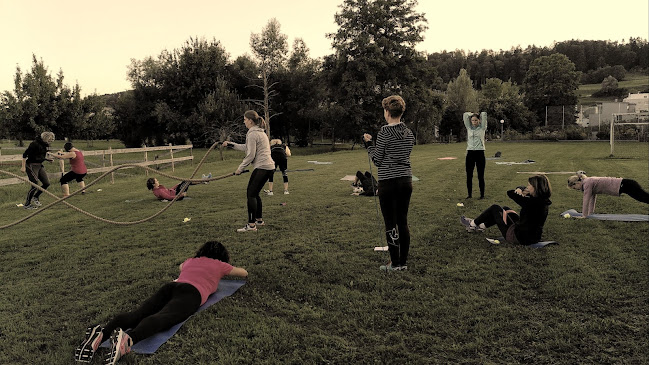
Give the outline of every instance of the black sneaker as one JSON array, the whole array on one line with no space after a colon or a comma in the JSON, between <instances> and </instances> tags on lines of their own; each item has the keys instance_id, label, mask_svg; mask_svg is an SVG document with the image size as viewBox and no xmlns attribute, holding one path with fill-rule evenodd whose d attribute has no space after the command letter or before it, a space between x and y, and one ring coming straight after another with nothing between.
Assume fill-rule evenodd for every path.
<instances>
[{"instance_id":1,"label":"black sneaker","mask_svg":"<svg viewBox=\"0 0 649 365\"><path fill-rule=\"evenodd\" d=\"M102 342L103 339L102 328L100 325L96 325L87 328L84 340L75 351L75 360L81 362L89 362L93 359L94 354Z\"/></svg>"},{"instance_id":2,"label":"black sneaker","mask_svg":"<svg viewBox=\"0 0 649 365\"><path fill-rule=\"evenodd\" d=\"M32 199L32 201L30 205L32 205L38 207L42 206L42 204L37 198L33 198L35 199Z\"/></svg>"},{"instance_id":3,"label":"black sneaker","mask_svg":"<svg viewBox=\"0 0 649 365\"><path fill-rule=\"evenodd\" d=\"M38 209L38 207L30 204L27 205L26 206L25 204L24 209L31 210Z\"/></svg>"}]
</instances>

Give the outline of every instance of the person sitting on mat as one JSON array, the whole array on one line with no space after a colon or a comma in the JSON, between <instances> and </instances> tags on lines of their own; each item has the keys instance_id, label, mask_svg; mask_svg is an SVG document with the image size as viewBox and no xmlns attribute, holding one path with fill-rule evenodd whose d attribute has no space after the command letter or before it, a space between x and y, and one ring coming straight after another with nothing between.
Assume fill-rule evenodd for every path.
<instances>
[{"instance_id":1,"label":"person sitting on mat","mask_svg":"<svg viewBox=\"0 0 649 365\"><path fill-rule=\"evenodd\" d=\"M368 170L364 174L359 171L357 171L355 179L352 184L353 188L353 194L356 195L373 196L378 194L378 183L372 174Z\"/></svg>"},{"instance_id":2,"label":"person sitting on mat","mask_svg":"<svg viewBox=\"0 0 649 365\"><path fill-rule=\"evenodd\" d=\"M582 211L582 216L577 218L584 218L594 213L595 209L597 194L605 194L615 196L619 196L624 193L636 200L644 203L649 204L649 193L643 190L637 181L631 179L608 177L588 177L582 170L576 174L568 178L568 187L583 192Z\"/></svg>"},{"instance_id":3,"label":"person sitting on mat","mask_svg":"<svg viewBox=\"0 0 649 365\"><path fill-rule=\"evenodd\" d=\"M82 193L85 193L85 183L83 179L87 173L87 169L84 160L84 156L82 152L76 148L68 141L64 146L64 152L62 151L57 152L54 156L59 159L70 159L70 163L71 171L70 171L61 177L60 181L62 192L64 197L70 195L69 182L76 180L79 184Z\"/></svg>"},{"instance_id":4,"label":"person sitting on mat","mask_svg":"<svg viewBox=\"0 0 649 365\"><path fill-rule=\"evenodd\" d=\"M101 343L110 336L111 348L104 364L114 364L122 357L129 352L134 344L184 321L197 311L207 300L210 295L215 292L222 277L226 276L247 277L248 273L245 269L233 266L229 263L230 259L228 251L219 241L209 241L200 247L193 258L186 259L180 266L180 276L175 280L165 284L152 296L142 303L139 308L134 311L118 314L104 327L100 325L94 325L87 328L85 339L75 351L75 357L76 361L90 362ZM127 334L126 329L130 329Z\"/></svg>"},{"instance_id":5,"label":"person sitting on mat","mask_svg":"<svg viewBox=\"0 0 649 365\"><path fill-rule=\"evenodd\" d=\"M291 153L289 147L282 143L281 139L270 139L270 145L271 157L275 164L275 172L279 166L283 179L284 190L284 194L287 195L289 194L288 186L287 165L287 157L291 157ZM273 194L273 178L274 172L269 176L268 182L269 190L265 192L271 197Z\"/></svg>"},{"instance_id":6,"label":"person sitting on mat","mask_svg":"<svg viewBox=\"0 0 649 365\"><path fill-rule=\"evenodd\" d=\"M527 187L520 187L506 192L509 197L521 206L520 217L516 212L505 206L493 205L485 210L475 219L470 219L463 216L459 220L466 228L468 232L482 232L490 226L497 225L506 241L511 243L529 245L541 241L543 227L547 218L550 204L551 188L547 177L543 175L537 175L529 177Z\"/></svg>"},{"instance_id":7,"label":"person sitting on mat","mask_svg":"<svg viewBox=\"0 0 649 365\"><path fill-rule=\"evenodd\" d=\"M187 191L189 185L194 185L198 183L190 183L185 180L169 189L160 184L156 178L149 178L147 181L147 188L152 191L158 200L165 200L172 201L180 192L181 196L176 200L180 200L184 199L187 195L186 191Z\"/></svg>"}]
</instances>

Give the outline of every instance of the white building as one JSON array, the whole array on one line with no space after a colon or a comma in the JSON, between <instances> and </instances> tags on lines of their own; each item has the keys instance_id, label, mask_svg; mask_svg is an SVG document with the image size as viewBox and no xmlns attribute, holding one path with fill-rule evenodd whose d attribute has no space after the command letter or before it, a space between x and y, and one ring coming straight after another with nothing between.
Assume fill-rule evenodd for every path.
<instances>
[{"instance_id":1,"label":"white building","mask_svg":"<svg viewBox=\"0 0 649 365\"><path fill-rule=\"evenodd\" d=\"M635 94L629 94L628 98L623 99L623 102L627 103L634 106L634 112L645 112L649 111L649 93L637 93Z\"/></svg>"}]
</instances>

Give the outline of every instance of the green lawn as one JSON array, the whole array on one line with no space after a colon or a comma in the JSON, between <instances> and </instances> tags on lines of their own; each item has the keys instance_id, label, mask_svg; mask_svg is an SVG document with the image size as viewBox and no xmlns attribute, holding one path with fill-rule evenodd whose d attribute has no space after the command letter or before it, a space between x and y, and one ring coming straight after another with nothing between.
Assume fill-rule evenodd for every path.
<instances>
[{"instance_id":1,"label":"green lawn","mask_svg":"<svg viewBox=\"0 0 649 365\"><path fill-rule=\"evenodd\" d=\"M25 222L0 231L0 364L69 364L87 325L106 322L115 314L132 308L178 274L178 265L208 239L219 239L229 248L234 265L245 267L251 273L246 286L190 320L153 355L128 354L121 364L363 364L510 363L561 364L645 363L649 355L649 248L649 224L567 219L558 216L564 209L580 209L581 195L565 186L567 175L548 175L554 192L544 238L560 241L560 245L537 250L508 244L491 245L483 238L499 236L495 227L482 234L468 234L458 222L460 214L473 217L493 203L513 205L504 191L525 183L527 175L517 171L571 171L582 169L595 176L619 176L636 179L648 190L647 144L636 144L635 159L608 159L609 143L591 142L557 143L495 143L487 143L487 155L502 151L503 161L536 160L536 164L506 166L487 161L487 199L465 201L464 144L416 146L411 158L416 177L409 218L412 238L408 272L385 274L377 269L388 260L386 252L373 252L373 246L384 245L374 198L351 196L350 183L339 178L369 169L366 152L360 150L314 155L299 150L289 160L289 169L315 169L289 173L291 195L263 196L266 225L255 233L236 233L246 220L245 199L246 175L190 187L191 199L179 202L153 221L133 226L117 226L100 222L58 204ZM107 178L91 188L89 195L72 197L69 202L98 216L123 221L141 219L164 207L145 187L145 173L129 170L110 184ZM0 225L11 223L31 213L14 206L23 201L27 185L0 186ZM647 206L627 197L600 196L597 201L598 213L648 213ZM215 176L233 172L244 155L228 150L225 161L212 154L197 175L210 172ZM184 164L174 174L187 178L196 165ZM92 363L100 364L105 353L101 350ZM333 162L329 165L313 165L309 160ZM158 177L164 185L174 185L172 179ZM60 195L58 184L53 183L50 191ZM447 162L436 158L449 156L458 158ZM195 150L196 164L203 152ZM54 199L43 195L44 204Z\"/></svg>"}]
</instances>

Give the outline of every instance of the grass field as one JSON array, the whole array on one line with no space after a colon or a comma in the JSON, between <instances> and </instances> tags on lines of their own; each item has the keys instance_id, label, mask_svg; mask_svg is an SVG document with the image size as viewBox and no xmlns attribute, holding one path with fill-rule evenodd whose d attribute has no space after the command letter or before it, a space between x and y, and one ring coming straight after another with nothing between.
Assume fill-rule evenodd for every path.
<instances>
[{"instance_id":1,"label":"grass field","mask_svg":"<svg viewBox=\"0 0 649 365\"><path fill-rule=\"evenodd\" d=\"M458 222L460 214L473 217L493 203L513 205L504 191L525 183L527 175L518 171L587 171L589 175L631 177L649 189L648 144L637 144L634 159L608 159L609 144L597 142L558 143L487 143L487 155L502 151L503 161L536 160L536 164L503 166L488 160L486 172L486 200L462 200L466 196L464 164L465 143L416 146L412 156L413 172L421 180L415 182L409 217L412 239L408 272L381 274L377 268L388 260L387 253L373 252L372 247L384 244L374 198L351 196L350 183L339 178L369 169L366 153L361 150L312 155L298 150L289 160L289 169L315 169L289 174L291 195L263 196L265 225L256 233L236 233L246 220L245 201L246 175L190 187L190 199L179 202L153 221L133 226L118 226L99 222L58 204L25 222L0 232L0 364L69 364L88 324L104 323L120 311L129 310L178 274L178 265L208 239L219 239L229 248L233 264L249 270L249 281L236 293L191 319L153 355L128 354L121 363L130 364L383 364L492 363L577 364L646 363L649 356L649 248L649 224L563 219L558 214L569 208L580 209L581 195L565 186L568 175L549 175L554 195L543 238L561 242L540 250L508 244L490 245L484 238L499 236L495 227L482 234L468 234ZM72 197L69 202L102 217L125 221L147 217L163 207L146 188L144 173L129 169L111 185L108 178L96 184L87 195ZM30 214L14 205L23 201L27 185L0 187L0 226ZM597 213L648 213L648 207L628 197L599 196ZM222 162L213 154L197 175L210 172L215 176L233 172L244 155L228 150ZM175 170L178 176L188 177L195 165L185 164ZM174 185L171 179L158 177L163 185ZM105 353L100 351L92 363L99 364ZM329 165L314 165L309 160L333 162ZM454 156L457 160L441 161L436 158ZM205 151L194 150L197 162ZM49 190L60 195L56 182ZM44 194L43 203L54 201Z\"/></svg>"}]
</instances>

